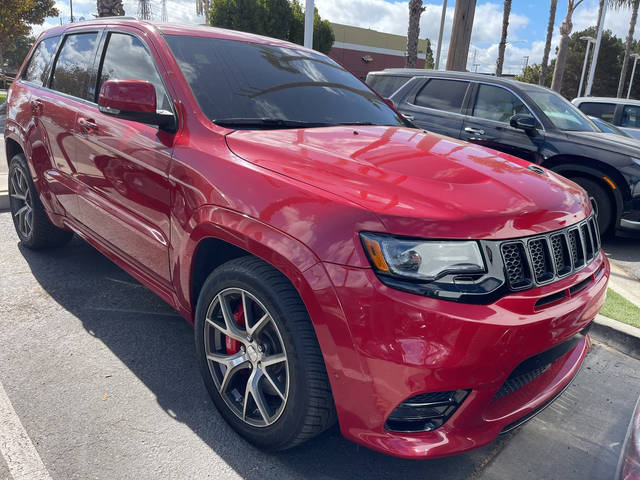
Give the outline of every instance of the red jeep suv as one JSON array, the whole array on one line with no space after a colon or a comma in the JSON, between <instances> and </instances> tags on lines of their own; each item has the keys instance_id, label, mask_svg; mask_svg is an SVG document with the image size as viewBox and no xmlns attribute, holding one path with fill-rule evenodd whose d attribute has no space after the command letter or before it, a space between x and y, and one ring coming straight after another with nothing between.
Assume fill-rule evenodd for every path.
<instances>
[{"instance_id":1,"label":"red jeep suv","mask_svg":"<svg viewBox=\"0 0 640 480\"><path fill-rule=\"evenodd\" d=\"M10 171L10 204L18 236L27 248L63 245L75 232L155 292L194 324L196 350L206 387L224 419L243 437L263 448L285 450L338 423L345 436L370 448L401 457L438 457L477 448L528 419L554 399L575 376L589 348L588 328L604 301L610 266L601 250L592 206L583 190L555 173L483 147L416 129L365 85L325 55L279 40L214 28L147 23L113 18L58 27L42 33L10 91L5 135Z\"/></svg>"}]
</instances>

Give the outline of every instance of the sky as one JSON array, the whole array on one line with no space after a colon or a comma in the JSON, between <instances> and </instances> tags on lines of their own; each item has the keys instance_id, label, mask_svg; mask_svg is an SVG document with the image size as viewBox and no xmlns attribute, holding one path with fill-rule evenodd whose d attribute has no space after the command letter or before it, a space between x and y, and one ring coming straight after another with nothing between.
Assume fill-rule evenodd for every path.
<instances>
[{"instance_id":1,"label":"sky","mask_svg":"<svg viewBox=\"0 0 640 480\"><path fill-rule=\"evenodd\" d=\"M543 54L548 18L549 0L513 0L512 5L505 58L504 73L518 74L522 69L527 55L529 64L540 63ZM334 22L368 28L385 32L406 35L408 22L408 1L380 0L315 0L315 4L322 18ZM501 32L503 2L498 0L478 0L475 15L467 68L481 72L494 72ZM425 8L420 24L420 38L430 37L435 53L442 7L442 2L423 0ZM204 18L195 14L195 0L167 0L168 21L184 23L204 23ZM573 15L573 31L578 31L596 24L598 5L598 0L584 0ZM631 11L626 9L617 10L609 8L604 26L622 39L626 39ZM48 18L44 25L32 27L36 35L43 30L59 24L61 20L69 22L69 0L56 0L56 6L61 13L61 18ZM455 0L448 0L441 63L445 65L455 4ZM73 0L74 16L90 18L96 11L96 0ZM559 40L558 28L567 13L567 0L559 0L557 9L551 54L552 58ZM137 14L138 0L124 0L125 14L133 16ZM154 17L159 20L161 11L160 0L151 0ZM640 28L636 28L636 39L640 37Z\"/></svg>"}]
</instances>

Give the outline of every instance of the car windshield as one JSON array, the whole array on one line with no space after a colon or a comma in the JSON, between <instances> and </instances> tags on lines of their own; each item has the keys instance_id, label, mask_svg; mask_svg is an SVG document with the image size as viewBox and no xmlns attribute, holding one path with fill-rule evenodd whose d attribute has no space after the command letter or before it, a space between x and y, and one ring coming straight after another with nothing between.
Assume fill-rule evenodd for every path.
<instances>
[{"instance_id":1,"label":"car windshield","mask_svg":"<svg viewBox=\"0 0 640 480\"><path fill-rule=\"evenodd\" d=\"M529 96L545 114L553 125L560 130L596 132L600 130L579 110L573 105L557 93L547 90L532 89L527 91Z\"/></svg>"},{"instance_id":2,"label":"car windshield","mask_svg":"<svg viewBox=\"0 0 640 480\"><path fill-rule=\"evenodd\" d=\"M204 114L215 123L233 128L293 128L338 125L386 125L401 126L407 124L385 102L349 72L327 57L300 49L214 38L176 35L165 35L166 39Z\"/></svg>"}]
</instances>

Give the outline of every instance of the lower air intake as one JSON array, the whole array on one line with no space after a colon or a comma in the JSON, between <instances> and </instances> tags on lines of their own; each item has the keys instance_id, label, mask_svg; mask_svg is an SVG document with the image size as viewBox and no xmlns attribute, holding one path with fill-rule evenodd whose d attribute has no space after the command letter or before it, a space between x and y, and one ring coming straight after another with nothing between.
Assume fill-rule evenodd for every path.
<instances>
[{"instance_id":1,"label":"lower air intake","mask_svg":"<svg viewBox=\"0 0 640 480\"><path fill-rule=\"evenodd\" d=\"M436 429L443 425L459 407L469 393L468 389L453 391L426 393L409 398L399 405L391 414L387 420L385 427L387 430L397 432L424 432Z\"/></svg>"}]
</instances>

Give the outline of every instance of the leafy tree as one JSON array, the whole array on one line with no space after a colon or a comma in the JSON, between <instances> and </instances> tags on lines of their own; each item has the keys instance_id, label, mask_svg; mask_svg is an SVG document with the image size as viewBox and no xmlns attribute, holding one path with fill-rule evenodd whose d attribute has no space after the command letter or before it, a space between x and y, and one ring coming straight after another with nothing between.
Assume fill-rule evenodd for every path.
<instances>
[{"instance_id":1,"label":"leafy tree","mask_svg":"<svg viewBox=\"0 0 640 480\"><path fill-rule=\"evenodd\" d=\"M625 49L622 40L613 35L610 30L605 30L602 35L600 52L592 90L593 96L615 96L617 91L619 74L621 70ZM596 36L595 26L581 31L573 33L568 40L564 77L560 90L561 94L569 99L574 98L577 94L586 48L586 42L579 39L583 36ZM538 83L540 76L540 65L535 64L528 67L515 79L530 83ZM551 64L543 84L547 86L551 84L550 74L555 68L555 58ZM633 96L640 96L640 79L634 83L632 91ZM637 41L633 46L638 47Z\"/></svg>"},{"instance_id":2,"label":"leafy tree","mask_svg":"<svg viewBox=\"0 0 640 480\"><path fill-rule=\"evenodd\" d=\"M55 0L4 0L0 9L0 68L4 66L4 53L16 38L30 34L31 30L30 25L39 24L43 24L45 17L57 16L59 13L55 6Z\"/></svg>"},{"instance_id":3,"label":"leafy tree","mask_svg":"<svg viewBox=\"0 0 640 480\"><path fill-rule=\"evenodd\" d=\"M426 38L426 42L425 63L425 69L434 69L434 60L433 51L431 46L431 42L429 38Z\"/></svg>"},{"instance_id":4,"label":"leafy tree","mask_svg":"<svg viewBox=\"0 0 640 480\"><path fill-rule=\"evenodd\" d=\"M212 0L209 12L210 24L217 27L226 28L264 35L289 41L300 44L304 44L304 12L300 3L296 0ZM321 19L316 8L314 12L314 22L313 45L315 49L324 53L329 53L335 39L330 23Z\"/></svg>"},{"instance_id":5,"label":"leafy tree","mask_svg":"<svg viewBox=\"0 0 640 480\"><path fill-rule=\"evenodd\" d=\"M18 70L27 54L35 41L35 37L31 36L21 35L22 36L15 37L12 43L7 47L5 53L4 51L5 62L10 72L14 72Z\"/></svg>"},{"instance_id":6,"label":"leafy tree","mask_svg":"<svg viewBox=\"0 0 640 480\"><path fill-rule=\"evenodd\" d=\"M124 16L125 12L123 6L122 0L96 0L97 7L98 17L117 16Z\"/></svg>"}]
</instances>

